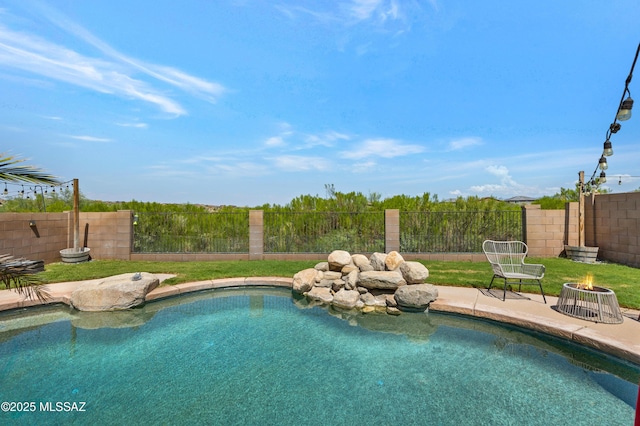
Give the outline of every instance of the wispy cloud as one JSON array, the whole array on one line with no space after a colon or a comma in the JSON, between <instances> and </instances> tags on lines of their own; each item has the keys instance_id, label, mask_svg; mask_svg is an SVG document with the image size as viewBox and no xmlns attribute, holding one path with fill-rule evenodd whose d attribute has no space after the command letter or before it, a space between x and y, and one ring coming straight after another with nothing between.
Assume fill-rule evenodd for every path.
<instances>
[{"instance_id":1,"label":"wispy cloud","mask_svg":"<svg viewBox=\"0 0 640 426\"><path fill-rule=\"evenodd\" d=\"M359 159L374 157L391 158L420 153L424 151L423 147L418 145L404 144L399 141L392 139L370 139L364 141L360 146L348 151L343 151L341 154L344 158Z\"/></svg>"},{"instance_id":2,"label":"wispy cloud","mask_svg":"<svg viewBox=\"0 0 640 426\"><path fill-rule=\"evenodd\" d=\"M144 128L148 128L148 124L146 123L138 122L134 122L132 123L114 123L118 126L123 127L138 128L142 129Z\"/></svg>"},{"instance_id":3,"label":"wispy cloud","mask_svg":"<svg viewBox=\"0 0 640 426\"><path fill-rule=\"evenodd\" d=\"M298 4L288 4L284 2L275 6L278 10L290 19L295 19L300 15L305 15L310 16L319 22L327 24L340 24L348 26L364 22L383 23L402 19L402 8L418 9L418 5L414 1L392 0L349 0L344 1L321 3L314 3L312 7L303 7Z\"/></svg>"},{"instance_id":4,"label":"wispy cloud","mask_svg":"<svg viewBox=\"0 0 640 426\"><path fill-rule=\"evenodd\" d=\"M351 16L359 21L374 19L385 21L388 19L398 19L399 3L393 0L389 1L381 0L351 0L346 6Z\"/></svg>"},{"instance_id":5,"label":"wispy cloud","mask_svg":"<svg viewBox=\"0 0 640 426\"><path fill-rule=\"evenodd\" d=\"M136 75L142 74L180 89L192 95L213 102L226 91L222 85L202 79L168 66L148 64L119 52L81 26L68 19L54 9L41 4L38 9L42 15L55 25L97 49L103 54L102 58L83 55L72 49L55 43L31 33L15 31L0 23L0 67L19 69L58 81L79 86L103 93L139 100L155 105L163 111L174 116L186 115L187 111L176 101L149 83L140 79Z\"/></svg>"},{"instance_id":6,"label":"wispy cloud","mask_svg":"<svg viewBox=\"0 0 640 426\"><path fill-rule=\"evenodd\" d=\"M284 140L282 136L275 136L267 138L264 143L266 147L270 147L281 146L285 144Z\"/></svg>"},{"instance_id":7,"label":"wispy cloud","mask_svg":"<svg viewBox=\"0 0 640 426\"><path fill-rule=\"evenodd\" d=\"M332 164L327 159L322 157L304 156L285 155L276 157L271 159L276 167L282 170L294 172L299 171L313 171L311 170L321 171L328 170Z\"/></svg>"},{"instance_id":8,"label":"wispy cloud","mask_svg":"<svg viewBox=\"0 0 640 426\"><path fill-rule=\"evenodd\" d=\"M363 162L360 162L353 165L351 169L354 173L363 173L368 172L375 168L378 164L374 161L367 161Z\"/></svg>"},{"instance_id":9,"label":"wispy cloud","mask_svg":"<svg viewBox=\"0 0 640 426\"><path fill-rule=\"evenodd\" d=\"M461 150L470 147L475 146L482 145L482 142L481 138L475 137L468 137L454 140L449 143L449 150L454 151Z\"/></svg>"},{"instance_id":10,"label":"wispy cloud","mask_svg":"<svg viewBox=\"0 0 640 426\"><path fill-rule=\"evenodd\" d=\"M525 190L525 186L517 183L510 174L509 170L506 166L498 165L491 165L486 167L485 171L494 176L500 179L500 184L491 183L482 185L475 185L470 187L471 191L476 193L483 194L500 195L506 193L512 193L515 191L520 191Z\"/></svg>"},{"instance_id":11,"label":"wispy cloud","mask_svg":"<svg viewBox=\"0 0 640 426\"><path fill-rule=\"evenodd\" d=\"M166 112L177 116L186 114L185 110L175 101L155 91L144 82L126 75L118 64L84 56L74 51L50 42L34 35L15 32L5 27L0 24L0 66L15 68L59 81L93 90L102 93L141 100L154 104Z\"/></svg>"},{"instance_id":12,"label":"wispy cloud","mask_svg":"<svg viewBox=\"0 0 640 426\"><path fill-rule=\"evenodd\" d=\"M265 139L264 146L269 148L282 147L288 145L291 150L301 150L310 149L319 146L331 147L335 146L338 142L350 140L350 136L344 133L331 130L320 133L310 134L297 131L288 123L280 123L278 126L280 131L277 135L271 136Z\"/></svg>"},{"instance_id":13,"label":"wispy cloud","mask_svg":"<svg viewBox=\"0 0 640 426\"><path fill-rule=\"evenodd\" d=\"M280 122L277 126L279 130L278 134L274 136L268 137L263 144L267 147L274 147L283 146L286 144L285 139L292 135L294 133L290 124L285 122Z\"/></svg>"},{"instance_id":14,"label":"wispy cloud","mask_svg":"<svg viewBox=\"0 0 640 426\"><path fill-rule=\"evenodd\" d=\"M305 137L305 142L307 147L320 146L330 147L334 146L337 142L342 141L347 141L351 139L347 134L342 133L334 131L328 131L328 132L317 134L310 134Z\"/></svg>"},{"instance_id":15,"label":"wispy cloud","mask_svg":"<svg viewBox=\"0 0 640 426\"><path fill-rule=\"evenodd\" d=\"M83 141L92 142L102 142L102 143L106 142L110 142L113 140L108 138L103 138L85 135L69 135L70 138Z\"/></svg>"}]
</instances>

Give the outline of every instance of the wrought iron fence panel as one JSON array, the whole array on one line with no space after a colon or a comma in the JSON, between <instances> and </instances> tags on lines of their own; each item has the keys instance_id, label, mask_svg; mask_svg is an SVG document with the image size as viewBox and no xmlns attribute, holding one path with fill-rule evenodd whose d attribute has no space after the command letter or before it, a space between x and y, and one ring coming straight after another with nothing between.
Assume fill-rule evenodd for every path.
<instances>
[{"instance_id":1,"label":"wrought iron fence panel","mask_svg":"<svg viewBox=\"0 0 640 426\"><path fill-rule=\"evenodd\" d=\"M384 211L355 213L335 212L263 212L263 235L264 253L327 253L337 249L346 250L352 253L385 252L385 215ZM249 212L225 213L161 213L139 212L134 226L133 253L249 253ZM404 253L465 253L482 251L482 243L485 239L506 240L522 240L522 217L519 211L470 211L464 212L400 212L400 251Z\"/></svg>"},{"instance_id":2,"label":"wrought iron fence panel","mask_svg":"<svg viewBox=\"0 0 640 426\"><path fill-rule=\"evenodd\" d=\"M354 253L383 252L385 248L384 210L377 212L352 213L322 212L265 212L263 216L264 224L264 253L327 253L337 249L344 250Z\"/></svg>"},{"instance_id":3,"label":"wrought iron fence panel","mask_svg":"<svg viewBox=\"0 0 640 426\"><path fill-rule=\"evenodd\" d=\"M400 212L400 248L403 253L467 253L482 252L482 242L487 239L502 240L522 240L523 236L521 211L468 211L464 212Z\"/></svg>"},{"instance_id":4,"label":"wrought iron fence panel","mask_svg":"<svg viewBox=\"0 0 640 426\"><path fill-rule=\"evenodd\" d=\"M161 213L141 212L136 214L137 218L134 228L133 252L138 253L249 253L249 218L247 212L229 213Z\"/></svg>"}]
</instances>

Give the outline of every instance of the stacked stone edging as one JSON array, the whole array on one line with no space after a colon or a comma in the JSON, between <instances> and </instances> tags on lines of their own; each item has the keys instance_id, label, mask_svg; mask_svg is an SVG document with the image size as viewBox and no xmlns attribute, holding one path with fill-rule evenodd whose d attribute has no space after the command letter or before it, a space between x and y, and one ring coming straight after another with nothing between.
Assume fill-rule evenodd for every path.
<instances>
[{"instance_id":1,"label":"stacked stone edging","mask_svg":"<svg viewBox=\"0 0 640 426\"><path fill-rule=\"evenodd\" d=\"M327 262L318 263L315 267L303 270L294 275L292 288L294 292L300 293L310 300L322 304L330 304L337 308L349 310L358 309L364 312L385 311L389 314L398 315L402 311L425 311L438 296L438 290L434 285L425 283L429 273L427 268L419 262L404 260L400 253L393 251L387 254L374 252L369 259L360 253L352 255L343 250L335 250L328 257Z\"/></svg>"}]
</instances>

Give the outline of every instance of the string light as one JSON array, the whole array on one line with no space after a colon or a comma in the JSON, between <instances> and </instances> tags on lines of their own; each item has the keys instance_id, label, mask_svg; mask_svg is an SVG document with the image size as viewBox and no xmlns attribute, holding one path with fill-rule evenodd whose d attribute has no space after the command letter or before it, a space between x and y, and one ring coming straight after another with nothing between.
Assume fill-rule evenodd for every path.
<instances>
[{"instance_id":1,"label":"string light","mask_svg":"<svg viewBox=\"0 0 640 426\"><path fill-rule=\"evenodd\" d=\"M17 183L4 181L4 190L0 186L0 190L4 197L10 198L15 197L21 197L31 199L37 199L37 194L52 196L58 192L62 188L70 189L70 183L73 181L68 181L62 182L56 185L38 185L32 186L21 183Z\"/></svg>"},{"instance_id":2,"label":"string light","mask_svg":"<svg viewBox=\"0 0 640 426\"><path fill-rule=\"evenodd\" d=\"M619 131L622 126L616 121L627 121L631 116L631 112L633 105L633 100L630 94L629 85L632 79L634 70L640 51L640 44L639 42L635 55L628 77L625 81L625 85L621 99L613 122L607 131L602 154L594 171L589 181L590 184L594 185L606 182L606 174L605 172L608 168L606 157L613 155L612 144L610 140L611 136ZM598 180L594 179L599 168L601 172ZM618 183L621 184L621 178Z\"/></svg>"}]
</instances>

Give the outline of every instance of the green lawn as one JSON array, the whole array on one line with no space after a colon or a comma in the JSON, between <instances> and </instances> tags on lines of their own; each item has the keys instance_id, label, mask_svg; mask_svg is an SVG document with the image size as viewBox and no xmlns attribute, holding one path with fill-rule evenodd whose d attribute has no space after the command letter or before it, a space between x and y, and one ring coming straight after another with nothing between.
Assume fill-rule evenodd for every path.
<instances>
[{"instance_id":1,"label":"green lawn","mask_svg":"<svg viewBox=\"0 0 640 426\"><path fill-rule=\"evenodd\" d=\"M177 274L175 278L165 281L165 284L171 284L220 278L270 276L291 277L300 270L314 266L319 261L226 261L204 262L142 262L106 260L75 264L56 263L47 265L45 272L41 274L44 280L48 282L76 281L104 277L123 273L144 272ZM546 273L542 283L546 294L558 296L564 282L582 282L588 273L592 275L594 284L612 289L616 294L621 307L640 309L640 269L616 264L584 264L561 258L528 258L527 263L543 263L546 267ZM430 272L429 283L440 285L479 287L486 287L491 280L492 272L488 262L424 261ZM523 286L523 291L538 292L538 286ZM496 280L499 286L503 282Z\"/></svg>"}]
</instances>

